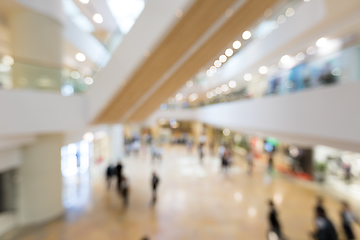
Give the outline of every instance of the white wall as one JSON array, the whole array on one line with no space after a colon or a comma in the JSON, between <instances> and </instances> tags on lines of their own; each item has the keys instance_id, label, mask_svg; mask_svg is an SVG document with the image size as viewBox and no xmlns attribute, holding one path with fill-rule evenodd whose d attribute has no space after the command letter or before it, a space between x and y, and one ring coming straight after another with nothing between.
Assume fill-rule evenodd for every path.
<instances>
[{"instance_id":1,"label":"white wall","mask_svg":"<svg viewBox=\"0 0 360 240\"><path fill-rule=\"evenodd\" d=\"M310 145L321 144L336 147L342 149L360 152L360 104L360 82L313 89L281 96L272 96L255 99L242 100L226 103L221 103L203 107L196 110L164 111L158 111L148 119L148 123L154 123L159 117L171 118L173 117L179 120L195 120L219 127L241 132L277 137L283 140L295 143Z\"/></svg>"},{"instance_id":2,"label":"white wall","mask_svg":"<svg viewBox=\"0 0 360 240\"><path fill-rule=\"evenodd\" d=\"M85 100L81 95L75 96L63 97L60 93L47 91L17 90L8 91L0 90L0 110L1 114L0 121L0 136L18 135L48 133L70 131L82 128L86 125L85 115L86 107Z\"/></svg>"}]
</instances>

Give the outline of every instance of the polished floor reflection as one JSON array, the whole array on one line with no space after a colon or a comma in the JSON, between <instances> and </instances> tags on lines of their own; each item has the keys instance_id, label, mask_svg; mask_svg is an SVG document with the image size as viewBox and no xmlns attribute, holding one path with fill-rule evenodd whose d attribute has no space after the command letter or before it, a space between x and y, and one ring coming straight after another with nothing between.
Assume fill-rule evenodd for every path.
<instances>
[{"instance_id":1,"label":"polished floor reflection","mask_svg":"<svg viewBox=\"0 0 360 240\"><path fill-rule=\"evenodd\" d=\"M24 240L53 239L76 240L80 239L93 240L103 239L139 240L145 235L149 236L151 240L173 240L196 239L217 240L224 239L259 240L266 239L268 206L265 204L270 197L276 202L285 235L292 240L309 240L309 233L313 228L313 210L318 193L313 190L291 180L276 175L273 179L266 176L264 167L260 165L256 167L253 175L249 176L242 159L237 159L235 164L227 174L220 171L220 161L215 157L205 157L204 162L200 164L196 154L188 154L184 147L172 147L165 149L163 162L151 163L149 155L142 153L137 157L129 157L124 160L124 172L130 181L130 202L128 208L124 208L114 185L112 189L107 190L103 170L100 166L91 172L89 179L87 175L65 180L64 201L67 211L65 216L48 224L11 232L0 240ZM325 195L325 206L336 226L341 231L339 212L341 207L338 201ZM158 201L154 207L151 206L151 190L150 183L151 175L154 170L159 173L160 179ZM356 229L358 237L360 235L359 229Z\"/></svg>"}]
</instances>

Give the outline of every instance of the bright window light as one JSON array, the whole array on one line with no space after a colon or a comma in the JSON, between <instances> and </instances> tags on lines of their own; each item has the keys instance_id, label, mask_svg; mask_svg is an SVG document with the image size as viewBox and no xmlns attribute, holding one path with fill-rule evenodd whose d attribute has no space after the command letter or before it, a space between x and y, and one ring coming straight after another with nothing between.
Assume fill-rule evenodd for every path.
<instances>
[{"instance_id":1,"label":"bright window light","mask_svg":"<svg viewBox=\"0 0 360 240\"><path fill-rule=\"evenodd\" d=\"M63 8L64 12L76 26L84 32L89 33L94 32L95 29L93 25L89 20L81 11L77 6L72 0L63 0Z\"/></svg>"},{"instance_id":2,"label":"bright window light","mask_svg":"<svg viewBox=\"0 0 360 240\"><path fill-rule=\"evenodd\" d=\"M118 25L122 33L126 34L131 28L140 14L143 10L145 6L145 1L143 0L107 0L108 5L112 13L115 18Z\"/></svg>"}]
</instances>

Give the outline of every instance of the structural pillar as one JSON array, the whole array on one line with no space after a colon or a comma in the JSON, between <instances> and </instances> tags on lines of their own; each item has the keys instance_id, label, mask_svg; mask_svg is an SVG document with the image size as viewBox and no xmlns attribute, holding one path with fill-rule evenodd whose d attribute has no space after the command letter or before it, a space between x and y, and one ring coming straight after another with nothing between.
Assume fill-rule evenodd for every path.
<instances>
[{"instance_id":1,"label":"structural pillar","mask_svg":"<svg viewBox=\"0 0 360 240\"><path fill-rule=\"evenodd\" d=\"M115 164L124 157L124 129L123 125L119 124L115 124L110 127L110 142L111 146L110 151L110 163Z\"/></svg>"},{"instance_id":2,"label":"structural pillar","mask_svg":"<svg viewBox=\"0 0 360 240\"><path fill-rule=\"evenodd\" d=\"M44 222L55 218L59 216L63 213L62 196L62 185L61 162L61 148L63 144L63 136L60 134L53 134L51 135L40 135L35 144L23 148L23 162L19 170L18 202L17 211L18 222L22 225Z\"/></svg>"}]
</instances>

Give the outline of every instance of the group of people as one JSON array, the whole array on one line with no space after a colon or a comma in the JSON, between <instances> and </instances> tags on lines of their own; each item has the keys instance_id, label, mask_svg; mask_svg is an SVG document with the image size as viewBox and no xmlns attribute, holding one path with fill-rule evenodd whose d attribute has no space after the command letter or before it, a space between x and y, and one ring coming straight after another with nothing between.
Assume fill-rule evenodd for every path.
<instances>
[{"instance_id":1,"label":"group of people","mask_svg":"<svg viewBox=\"0 0 360 240\"><path fill-rule=\"evenodd\" d=\"M310 233L310 237L317 240L339 240L338 234L332 222L328 217L325 210L323 203L323 199L320 197L318 197L317 204L315 208L315 231ZM342 226L344 234L347 240L354 240L355 238L352 226L353 222L359 222L355 216L352 212L348 203L343 201L342 205L342 209L340 215L342 222ZM269 234L269 239L285 239L280 226L276 209L274 204L270 199L269 204L270 209L268 217L270 227ZM275 233L276 237L272 237Z\"/></svg>"},{"instance_id":2,"label":"group of people","mask_svg":"<svg viewBox=\"0 0 360 240\"><path fill-rule=\"evenodd\" d=\"M110 190L113 177L116 177L117 183L117 189L121 197L122 197L124 206L126 207L128 206L129 188L129 182L128 178L124 176L123 171L123 165L119 161L115 168L111 164L107 169L106 174L107 186ZM151 180L152 198L150 203L155 204L157 199L157 190L160 180L158 176L155 172L153 172Z\"/></svg>"}]
</instances>

